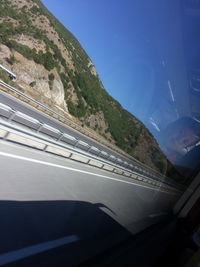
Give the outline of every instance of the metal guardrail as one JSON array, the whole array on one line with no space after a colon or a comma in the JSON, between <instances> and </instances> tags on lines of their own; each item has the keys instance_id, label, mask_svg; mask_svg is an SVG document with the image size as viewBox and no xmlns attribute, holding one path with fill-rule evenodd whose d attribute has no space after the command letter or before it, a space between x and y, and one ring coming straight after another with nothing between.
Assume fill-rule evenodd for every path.
<instances>
[{"instance_id":1,"label":"metal guardrail","mask_svg":"<svg viewBox=\"0 0 200 267\"><path fill-rule=\"evenodd\" d=\"M130 178L139 182L145 183L154 188L158 188L163 191L171 193L179 194L183 192L178 188L174 188L174 187L159 181L152 179L146 177L133 171L128 170L122 166L110 162L105 159L100 159L94 155L90 155L89 153L85 152L85 153L79 150L75 147L69 147L64 144L59 143L55 140L51 139L36 132L35 133L29 130L21 128L17 125L13 125L8 122L1 120L0 123L0 139L9 141L20 144L50 153L69 159L83 163L107 171L123 176Z\"/></svg>"},{"instance_id":2,"label":"metal guardrail","mask_svg":"<svg viewBox=\"0 0 200 267\"><path fill-rule=\"evenodd\" d=\"M36 130L38 134L40 132L48 135L60 141L63 141L74 146L90 152L91 153L95 154L103 158L110 158L111 162L116 162L120 165L125 165L127 168L134 169L138 170L138 167L133 165L129 165L127 162L123 162L120 158L117 158L113 155L109 155L108 153L88 144L80 140L79 140L72 136L62 132L46 124L39 121L34 118L27 115L18 111L14 110L10 107L1 103L0 104L0 114L6 118L11 122L12 121L25 125L32 129ZM146 174L152 175L150 173L150 172Z\"/></svg>"},{"instance_id":3,"label":"metal guardrail","mask_svg":"<svg viewBox=\"0 0 200 267\"><path fill-rule=\"evenodd\" d=\"M41 132L55 138L59 141L64 141L68 143L76 142L76 146L84 150L87 148L90 153L97 154L99 157L108 159L112 162L116 163L120 166L126 167L127 169L136 171L149 177L162 182L167 180L169 185L174 185L172 186L181 187L170 178L165 176L146 166L121 150L107 142L103 141L97 136L88 131L60 114L41 103L24 94L15 88L7 84L0 80L0 85L9 90L24 98L25 102L30 102L34 103L38 107L42 107L46 113L50 115L57 120L63 123L65 123L69 126L90 137L97 141L101 144L103 144L132 161L133 164L128 163L118 158L113 155L99 149L73 137L54 128L49 125L40 122L34 118L27 115L18 111L12 109L11 107L1 104L2 110L6 110L12 113L7 120L12 121L16 121L25 125L35 130L33 125L38 123L37 133ZM5 113L3 116L6 117Z\"/></svg>"},{"instance_id":4,"label":"metal guardrail","mask_svg":"<svg viewBox=\"0 0 200 267\"><path fill-rule=\"evenodd\" d=\"M77 130L101 143L109 147L111 147L110 143L107 142L100 138L96 135L87 130L70 120L66 118L57 112L53 110L41 103L26 95L15 88L9 85L2 81L0 81L0 85L8 89L22 97L28 101L26 102L31 102L38 106L42 107L43 109L53 115L54 115L53 117L60 120L61 122L65 123L71 127L72 127ZM112 146L112 149L118 152L118 153L128 156L124 152L116 147Z\"/></svg>"},{"instance_id":5,"label":"metal guardrail","mask_svg":"<svg viewBox=\"0 0 200 267\"><path fill-rule=\"evenodd\" d=\"M109 158L110 155L108 153L88 144L87 143L77 139L74 137L55 128L36 119L21 112L15 110L11 108L11 107L4 104L0 103L0 115L7 119L10 122L16 122L26 126L34 130L38 133L42 133L47 135L50 136L56 140L61 142L61 141L74 146L81 149L97 155L104 158ZM112 160L122 162L121 160L112 155Z\"/></svg>"},{"instance_id":6,"label":"metal guardrail","mask_svg":"<svg viewBox=\"0 0 200 267\"><path fill-rule=\"evenodd\" d=\"M15 122L25 126L32 130L29 134L33 136L42 139L41 135L38 137L38 134L42 134L52 138L53 142L57 145L61 147L65 144L70 145L74 149L78 149L83 151L91 155L92 153L93 158L100 160L101 162L106 160L106 162L125 171L126 175L124 176L128 176L129 172L135 171L134 172L139 171L138 167L123 161L119 158L117 158L113 155L109 154L108 153L88 144L87 143L77 139L69 134L61 132L61 131L36 119L21 112L12 109L11 107L4 104L0 103L0 114L2 117L7 119L7 122L2 120L0 123L5 126L5 125L11 127L10 123ZM155 176L145 170L144 169L140 175L144 175L150 179L159 182L163 182ZM172 183L168 183L169 185L178 188L180 187ZM17 126L12 124L12 127L17 127ZM22 133L22 128L21 131ZM166 181L165 182L167 185Z\"/></svg>"},{"instance_id":7,"label":"metal guardrail","mask_svg":"<svg viewBox=\"0 0 200 267\"><path fill-rule=\"evenodd\" d=\"M140 166L148 172L150 170L153 175L158 176L163 178L161 179L166 179L166 177L155 170L145 165L129 155L122 150L117 147L106 141L94 134L75 123L69 119L66 118L57 112L53 110L41 103L21 92L15 88L11 86L0 80L0 84L2 87L7 89L21 97L26 101L24 102L32 103L38 107L40 107L45 110L43 111L46 113L51 116L55 119L60 121L60 122L64 123L87 136L94 139L95 140L109 148L125 157L134 162L134 164L138 165L138 169L140 169Z\"/></svg>"}]
</instances>

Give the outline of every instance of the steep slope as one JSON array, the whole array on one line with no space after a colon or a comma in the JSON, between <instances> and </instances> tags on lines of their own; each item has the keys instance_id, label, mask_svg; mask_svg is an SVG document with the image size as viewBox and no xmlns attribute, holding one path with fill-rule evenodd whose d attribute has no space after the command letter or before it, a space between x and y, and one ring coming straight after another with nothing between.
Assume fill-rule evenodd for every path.
<instances>
[{"instance_id":1,"label":"steep slope","mask_svg":"<svg viewBox=\"0 0 200 267\"><path fill-rule=\"evenodd\" d=\"M67 116L75 117L84 125L94 130L99 134L131 155L153 168L162 172L166 171L166 160L157 143L151 134L141 122L131 114L122 108L122 106L107 93L100 80L92 62L75 37L49 12L39 0L1 0L0 5L0 56L1 64L11 69L17 76L15 83L17 87L38 100L43 102L51 107L55 108ZM0 77L6 81L10 82L8 78L4 72L0 71Z\"/></svg>"}]
</instances>

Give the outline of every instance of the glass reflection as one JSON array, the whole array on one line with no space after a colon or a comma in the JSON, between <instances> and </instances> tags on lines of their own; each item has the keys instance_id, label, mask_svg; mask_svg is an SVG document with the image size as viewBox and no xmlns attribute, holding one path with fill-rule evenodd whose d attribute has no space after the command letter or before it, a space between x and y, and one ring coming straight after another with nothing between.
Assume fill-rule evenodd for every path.
<instances>
[{"instance_id":1,"label":"glass reflection","mask_svg":"<svg viewBox=\"0 0 200 267\"><path fill-rule=\"evenodd\" d=\"M166 8L164 17L171 20L165 22L158 14L157 19L161 26L155 27L156 37L150 41L156 49L160 43L159 52L154 53L157 62L155 70L156 72L156 78L152 100L147 106L146 114L137 114L147 126L158 142L168 161L167 165L166 174L180 183L189 184L199 170L200 158L200 55L199 51L200 43L200 1L186 0L188 1L175 1L172 3L165 1L157 8L162 9L161 5L166 4ZM174 10L169 18L170 11ZM152 62L155 67L155 58Z\"/></svg>"}]
</instances>

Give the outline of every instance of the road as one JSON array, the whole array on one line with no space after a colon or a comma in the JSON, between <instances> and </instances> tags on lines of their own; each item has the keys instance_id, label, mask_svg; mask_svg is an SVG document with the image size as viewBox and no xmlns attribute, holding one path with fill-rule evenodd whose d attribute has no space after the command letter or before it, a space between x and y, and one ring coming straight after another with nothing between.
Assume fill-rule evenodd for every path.
<instances>
[{"instance_id":1,"label":"road","mask_svg":"<svg viewBox=\"0 0 200 267\"><path fill-rule=\"evenodd\" d=\"M109 154L111 154L117 158L119 158L123 161L128 162L126 163L133 164L138 166L140 165L119 154L110 149L103 145L90 138L68 126L61 123L50 117L44 113L39 111L31 106L2 91L0 91L0 103L2 103L11 107L14 109L26 114L40 121L53 127L74 137L87 143L91 146L97 147L99 150L103 150Z\"/></svg>"},{"instance_id":2,"label":"road","mask_svg":"<svg viewBox=\"0 0 200 267\"><path fill-rule=\"evenodd\" d=\"M179 195L172 193L167 193L144 184L119 175L66 159L39 151L0 140L0 184L0 212L1 216L0 229L0 265L9 264L9 266L31 266L29 261L36 261L35 266L40 266L37 260L38 258L48 266L56 266L50 264L49 260L59 262L60 266L70 266L96 253L129 236L138 232L166 216L171 210Z\"/></svg>"}]
</instances>

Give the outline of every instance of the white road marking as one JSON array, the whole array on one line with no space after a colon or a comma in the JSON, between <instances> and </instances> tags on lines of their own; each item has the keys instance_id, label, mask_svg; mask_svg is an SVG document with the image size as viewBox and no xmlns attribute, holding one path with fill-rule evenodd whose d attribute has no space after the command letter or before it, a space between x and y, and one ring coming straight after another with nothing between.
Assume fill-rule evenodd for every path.
<instances>
[{"instance_id":1,"label":"white road marking","mask_svg":"<svg viewBox=\"0 0 200 267\"><path fill-rule=\"evenodd\" d=\"M37 163L38 164L50 166L52 167L64 169L76 172L87 174L100 177L106 179L108 179L119 182L129 184L136 186L142 187L156 191L157 191L169 194L177 194L173 192L169 192L163 191L159 189L154 188L147 186L138 184L133 182L129 182L124 180L121 180L103 175L99 174L92 173L90 172L77 169L72 168L57 164L47 162L30 158L22 157L24 156L15 155L3 152L0 152L0 155L3 156L12 158L26 161L31 162Z\"/></svg>"},{"instance_id":2,"label":"white road marking","mask_svg":"<svg viewBox=\"0 0 200 267\"><path fill-rule=\"evenodd\" d=\"M10 263L27 257L33 255L49 250L55 248L65 245L75 242L79 240L78 236L74 235L70 235L65 237L38 244L30 246L16 250L7 252L2 254L0 254L0 265L2 265Z\"/></svg>"}]
</instances>

